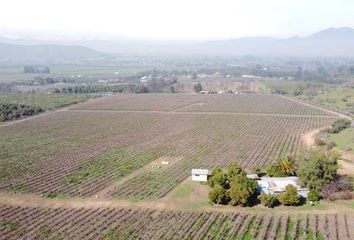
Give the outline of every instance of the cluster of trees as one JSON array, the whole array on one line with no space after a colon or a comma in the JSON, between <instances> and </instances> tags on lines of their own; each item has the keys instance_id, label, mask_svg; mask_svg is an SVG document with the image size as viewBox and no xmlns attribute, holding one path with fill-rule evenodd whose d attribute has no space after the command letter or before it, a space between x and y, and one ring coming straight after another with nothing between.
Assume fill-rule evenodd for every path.
<instances>
[{"instance_id":1,"label":"cluster of trees","mask_svg":"<svg viewBox=\"0 0 354 240\"><path fill-rule=\"evenodd\" d=\"M56 88L53 93L101 93L105 92L122 93L122 92L129 93L155 93L159 92L168 91L175 94L176 90L173 84L177 83L175 80L167 81L161 80L155 81L151 81L145 84L98 84L86 85L70 87L60 88L62 89Z\"/></svg>"},{"instance_id":2,"label":"cluster of trees","mask_svg":"<svg viewBox=\"0 0 354 240\"><path fill-rule=\"evenodd\" d=\"M345 129L350 127L351 123L351 120L343 118L344 119L339 119L335 121L332 125L333 126L329 129L329 133L335 134L340 132Z\"/></svg>"},{"instance_id":3,"label":"cluster of trees","mask_svg":"<svg viewBox=\"0 0 354 240\"><path fill-rule=\"evenodd\" d=\"M296 206L300 205L303 201L303 197L298 194L296 186L290 184L286 186L285 191L278 195L268 194L262 193L259 197L258 199L260 200L261 204L269 208L273 208L281 204L285 206ZM312 190L308 193L307 198L308 201L316 202L320 200L320 194L317 190Z\"/></svg>"},{"instance_id":4,"label":"cluster of trees","mask_svg":"<svg viewBox=\"0 0 354 240\"><path fill-rule=\"evenodd\" d=\"M267 175L277 177L298 176L302 187L306 187L310 190L307 197L307 201L317 202L321 198L330 199L348 199L354 196L348 193L353 189L349 178L337 176L339 154L332 150L330 151L323 148L318 148L312 150L300 160L297 166L292 157L286 156L282 157L276 162L267 167L266 171ZM290 185L286 186L285 191L278 195L267 194L263 193L258 196L258 186L257 181L247 178L246 172L242 168L236 164L232 164L224 171L218 167L212 171L212 176L208 181L208 185L212 188L209 192L209 199L216 204L225 204L245 206L256 204L258 199L264 206L272 208L281 204L287 206L297 206L305 201L298 193L296 186Z\"/></svg>"},{"instance_id":5,"label":"cluster of trees","mask_svg":"<svg viewBox=\"0 0 354 240\"><path fill-rule=\"evenodd\" d=\"M34 80L18 80L15 82L12 83L14 84L24 86L35 86L39 85L43 86L44 85L49 85L57 83L73 83L77 82L75 79L71 78L58 78L48 77L36 76L32 79Z\"/></svg>"},{"instance_id":6,"label":"cluster of trees","mask_svg":"<svg viewBox=\"0 0 354 240\"><path fill-rule=\"evenodd\" d=\"M239 205L242 206L248 206L253 204L257 198L257 193L258 185L256 180L251 179L247 178L246 172L237 164L232 164L228 167L226 172L219 168L214 169L212 172L212 177L208 181L208 185L212 188L209 192L209 199L213 202L217 204L229 204L233 206Z\"/></svg>"},{"instance_id":7,"label":"cluster of trees","mask_svg":"<svg viewBox=\"0 0 354 240\"><path fill-rule=\"evenodd\" d=\"M25 73L43 73L45 74L50 73L50 68L48 66L34 65L25 65L23 71Z\"/></svg>"},{"instance_id":8,"label":"cluster of trees","mask_svg":"<svg viewBox=\"0 0 354 240\"><path fill-rule=\"evenodd\" d=\"M312 151L306 156L300 160L298 171L298 175L302 185L303 186L308 188L312 191L319 192L320 197L326 199L330 200L343 199L351 199L354 197L352 193L353 187L352 183L349 177L345 176L341 176L337 175L338 165L338 160L340 156L337 152L332 150L329 151L323 148L319 148Z\"/></svg>"},{"instance_id":9,"label":"cluster of trees","mask_svg":"<svg viewBox=\"0 0 354 240\"><path fill-rule=\"evenodd\" d=\"M24 116L30 116L35 115L44 111L41 107L36 107L20 104L4 103L0 103L0 121L5 121L12 120L20 118Z\"/></svg>"},{"instance_id":10,"label":"cluster of trees","mask_svg":"<svg viewBox=\"0 0 354 240\"><path fill-rule=\"evenodd\" d=\"M123 92L124 90L124 86L122 85L85 85L81 86L67 87L60 89L56 88L54 91L54 93L92 93L111 92Z\"/></svg>"}]
</instances>

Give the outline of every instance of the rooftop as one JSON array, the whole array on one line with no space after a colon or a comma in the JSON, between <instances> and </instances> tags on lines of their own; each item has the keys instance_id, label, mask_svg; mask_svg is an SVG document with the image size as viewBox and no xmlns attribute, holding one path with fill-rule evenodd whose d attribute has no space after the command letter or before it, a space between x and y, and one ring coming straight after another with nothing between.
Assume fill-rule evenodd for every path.
<instances>
[{"instance_id":1,"label":"rooftop","mask_svg":"<svg viewBox=\"0 0 354 240\"><path fill-rule=\"evenodd\" d=\"M192 174L195 175L195 174L200 175L208 175L208 171L209 173L208 169L192 169Z\"/></svg>"}]
</instances>

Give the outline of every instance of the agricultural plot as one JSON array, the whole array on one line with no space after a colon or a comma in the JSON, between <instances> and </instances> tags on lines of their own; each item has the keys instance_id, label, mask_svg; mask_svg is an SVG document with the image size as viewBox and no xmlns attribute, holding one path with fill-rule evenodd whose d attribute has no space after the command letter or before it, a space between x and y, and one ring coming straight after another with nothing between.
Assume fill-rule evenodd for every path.
<instances>
[{"instance_id":1,"label":"agricultural plot","mask_svg":"<svg viewBox=\"0 0 354 240\"><path fill-rule=\"evenodd\" d=\"M3 170L0 176L0 191L35 193L40 194L54 191L58 195L81 196L90 196L148 164L162 157L178 159L173 165L153 171L142 171L131 179L106 194L110 197L142 199L163 197L175 186L188 176L191 168L225 166L232 162L237 162L246 168L263 165L273 161L283 154L290 154L297 156L302 149L301 135L309 130L331 124L335 116L320 115L304 116L281 115L197 114L190 112L137 112L68 110L40 117L9 126L0 127L1 143L0 163ZM145 99L138 96L137 100L131 95L122 96L135 101L140 100L141 105L148 103L149 96ZM164 102L165 95L161 95L162 103L170 106L164 109L170 109L174 102ZM91 103L100 103L102 99L97 99ZM86 106L92 104L88 102L81 105ZM175 95L182 98L186 95ZM158 95L152 95L156 100Z\"/></svg>"},{"instance_id":2,"label":"agricultural plot","mask_svg":"<svg viewBox=\"0 0 354 240\"><path fill-rule=\"evenodd\" d=\"M332 114L317 108L300 104L287 98L275 95L253 94L241 94L237 95L233 94L213 95L172 94L154 94L134 95L120 94L107 98L103 98L96 101L83 104L73 107L73 109L100 110L140 111L165 111L188 112L203 112L254 113L277 114L300 115L313 115L334 116Z\"/></svg>"},{"instance_id":3,"label":"agricultural plot","mask_svg":"<svg viewBox=\"0 0 354 240\"><path fill-rule=\"evenodd\" d=\"M245 213L191 212L129 209L113 208L98 209L76 208L45 208L19 207L0 205L0 239L124 239L254 239L333 239L348 240L354 238L352 227L354 223L353 216L344 214L300 215L273 215Z\"/></svg>"},{"instance_id":4,"label":"agricultural plot","mask_svg":"<svg viewBox=\"0 0 354 240\"><path fill-rule=\"evenodd\" d=\"M32 93L18 93L14 94L0 94L0 103L5 103L22 104L31 106L36 107L40 107L46 110L52 110L57 108L66 106L84 101L88 99L92 98L92 96L85 94L54 94Z\"/></svg>"}]
</instances>

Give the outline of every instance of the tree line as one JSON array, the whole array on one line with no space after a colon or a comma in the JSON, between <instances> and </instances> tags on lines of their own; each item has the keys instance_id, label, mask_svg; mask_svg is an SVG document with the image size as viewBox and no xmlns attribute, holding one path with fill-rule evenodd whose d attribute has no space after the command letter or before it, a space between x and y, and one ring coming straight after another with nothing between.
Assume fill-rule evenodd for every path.
<instances>
[{"instance_id":1,"label":"tree line","mask_svg":"<svg viewBox=\"0 0 354 240\"><path fill-rule=\"evenodd\" d=\"M45 110L39 107L35 107L21 104L5 103L0 103L0 121L7 121L17 119L26 116L30 116L35 115L44 111Z\"/></svg>"}]
</instances>

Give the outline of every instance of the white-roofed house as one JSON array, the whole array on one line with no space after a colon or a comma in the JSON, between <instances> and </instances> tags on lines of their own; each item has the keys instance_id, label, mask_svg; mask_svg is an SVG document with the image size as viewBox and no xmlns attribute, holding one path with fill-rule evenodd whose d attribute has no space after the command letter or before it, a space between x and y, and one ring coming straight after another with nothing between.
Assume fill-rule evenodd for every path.
<instances>
[{"instance_id":1,"label":"white-roofed house","mask_svg":"<svg viewBox=\"0 0 354 240\"><path fill-rule=\"evenodd\" d=\"M275 194L276 195L281 193L285 191L286 186L290 184L295 186L297 189L298 194L306 198L309 191L307 188L302 188L299 183L298 177L263 177L258 180L257 181L258 184L260 189L259 189L261 193L271 194Z\"/></svg>"},{"instance_id":2,"label":"white-roofed house","mask_svg":"<svg viewBox=\"0 0 354 240\"><path fill-rule=\"evenodd\" d=\"M192 181L196 181L205 182L208 180L208 173L209 173L208 169L192 169Z\"/></svg>"}]
</instances>

